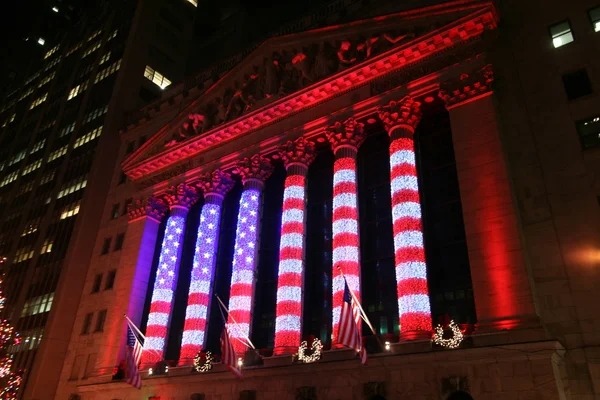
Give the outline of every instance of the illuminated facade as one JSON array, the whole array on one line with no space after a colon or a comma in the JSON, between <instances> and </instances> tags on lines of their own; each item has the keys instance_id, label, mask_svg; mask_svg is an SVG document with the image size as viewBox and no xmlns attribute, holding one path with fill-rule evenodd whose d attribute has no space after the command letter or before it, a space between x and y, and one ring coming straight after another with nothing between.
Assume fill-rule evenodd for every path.
<instances>
[{"instance_id":1,"label":"illuminated facade","mask_svg":"<svg viewBox=\"0 0 600 400\"><path fill-rule=\"evenodd\" d=\"M130 197L126 235L118 265L115 296L101 305L109 309L103 334L77 335L89 312L99 308L85 287L55 398L238 399L339 399L422 398L457 399L506 397L556 399L593 398L598 375L588 361L598 349L592 324L570 335L547 304L572 292L549 291L538 245L553 250L548 235L540 237L519 187L525 179L512 127L519 127L511 84L499 85L511 74L502 45L495 49L489 41L499 30L500 15L492 3L460 0L267 40L212 86L186 90L152 108L151 114L122 131L123 144L143 135L149 139L121 163L122 169L131 181L122 193L112 192L103 208L106 216L120 199ZM336 340L345 279L361 303L374 328L361 326L370 362L365 366ZM121 381L118 366L125 356L125 313L147 334L140 392ZM244 364L242 382L217 362L209 372L192 372L193 358L202 350L219 355L218 341L225 319L230 325L234 348ZM314 337L324 343L321 359L306 365L295 358L304 339L309 350ZM77 376L79 354L97 354L85 380ZM229 315L222 315L217 296L229 307ZM582 305L575 297L562 300L580 309ZM94 272L90 269L86 285L93 289ZM104 236L101 229L95 246L100 248ZM579 324L579 320L565 318L562 323ZM247 350L246 338L257 350ZM437 324L447 328L441 336Z\"/></svg>"}]
</instances>

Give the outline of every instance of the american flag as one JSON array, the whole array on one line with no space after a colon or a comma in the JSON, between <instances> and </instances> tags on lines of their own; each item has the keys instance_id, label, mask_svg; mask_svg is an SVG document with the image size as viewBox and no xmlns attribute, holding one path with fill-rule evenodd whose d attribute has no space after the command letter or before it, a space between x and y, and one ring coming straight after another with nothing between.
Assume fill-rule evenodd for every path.
<instances>
[{"instance_id":1,"label":"american flag","mask_svg":"<svg viewBox=\"0 0 600 400\"><path fill-rule=\"evenodd\" d=\"M228 328L226 324L222 331L221 342L221 359L222 363L228 367L234 374L240 378L242 377L241 371L238 367L237 363L236 354L233 346L231 340Z\"/></svg>"},{"instance_id":2,"label":"american flag","mask_svg":"<svg viewBox=\"0 0 600 400\"><path fill-rule=\"evenodd\" d=\"M360 354L362 364L366 364L367 360L367 354L362 342L361 326L360 321L361 320L359 308L355 302L349 288L347 283L344 278L344 283L345 287L344 292L342 308L340 316L340 322L337 342L355 350Z\"/></svg>"},{"instance_id":3,"label":"american flag","mask_svg":"<svg viewBox=\"0 0 600 400\"><path fill-rule=\"evenodd\" d=\"M139 371L139 366L143 350L143 345L138 338L133 332L130 326L128 324L127 331L127 340L126 373L126 377L125 382L141 390L141 377Z\"/></svg>"}]
</instances>

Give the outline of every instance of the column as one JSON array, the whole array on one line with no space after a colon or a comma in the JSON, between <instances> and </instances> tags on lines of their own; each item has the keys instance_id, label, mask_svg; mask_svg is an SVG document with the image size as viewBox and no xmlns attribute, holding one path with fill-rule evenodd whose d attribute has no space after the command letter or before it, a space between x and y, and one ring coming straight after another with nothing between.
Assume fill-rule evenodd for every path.
<instances>
[{"instance_id":1,"label":"column","mask_svg":"<svg viewBox=\"0 0 600 400\"><path fill-rule=\"evenodd\" d=\"M393 226L400 335L401 339L406 340L431 337L432 322L429 297L421 215L421 208L414 147L414 132L421 118L420 104L408 96L397 102L393 101L377 111L390 137L390 152L391 198Z\"/></svg>"},{"instance_id":2,"label":"column","mask_svg":"<svg viewBox=\"0 0 600 400\"><path fill-rule=\"evenodd\" d=\"M475 72L461 75L458 79L443 84L440 96L446 103L450 118L469 257L472 282L478 322L476 330L481 331L521 327L537 323L533 300L521 242L515 205L499 132L498 122L492 93L493 73L490 65Z\"/></svg>"},{"instance_id":3,"label":"column","mask_svg":"<svg viewBox=\"0 0 600 400\"><path fill-rule=\"evenodd\" d=\"M233 187L234 183L229 174L225 173L220 170L216 170L211 173L207 173L200 181L197 186L203 189L205 199L200 218L191 275L185 323L181 346L180 364L191 365L196 354L205 347L206 335L206 326L208 321L211 304L218 247L223 199L227 192Z\"/></svg>"},{"instance_id":4,"label":"column","mask_svg":"<svg viewBox=\"0 0 600 400\"><path fill-rule=\"evenodd\" d=\"M260 227L260 216L262 201L262 193L265 180L271 175L273 168L269 161L260 155L255 155L238 163L237 170L242 179L243 187L238 215L230 291L228 324L232 324L230 331L232 338L239 338L243 340L250 336L254 298L255 281ZM243 354L247 347L238 340L233 339L233 345L237 354ZM234 319L238 324L233 324Z\"/></svg>"},{"instance_id":5,"label":"column","mask_svg":"<svg viewBox=\"0 0 600 400\"><path fill-rule=\"evenodd\" d=\"M294 354L300 347L302 331L305 235L306 193L306 178L309 166L316 157L314 143L301 137L295 141L288 141L279 152L286 168L287 174L285 184L282 214L280 247L275 330L275 355L286 354Z\"/></svg>"},{"instance_id":6,"label":"column","mask_svg":"<svg viewBox=\"0 0 600 400\"><path fill-rule=\"evenodd\" d=\"M141 324L145 300L150 278L157 238L160 224L168 208L164 201L154 196L136 201L130 205L128 210L129 222L118 268L118 278L115 282L114 290L116 295L112 308L116 315L126 314L137 326ZM112 374L112 368L125 358L126 352L126 330L124 318L113 318L107 320L108 324L105 328L105 337L109 339L104 348L99 353L96 364L100 369L99 374Z\"/></svg>"},{"instance_id":7,"label":"column","mask_svg":"<svg viewBox=\"0 0 600 400\"><path fill-rule=\"evenodd\" d=\"M356 122L353 117L343 122L338 122L327 128L327 137L332 147L335 156L333 184L333 222L332 226L333 242L333 253L332 284L333 297L332 304L332 324L333 344L336 348L341 308L343 300L344 284L340 269L345 276L349 286L360 300L360 262L356 166L358 148L364 141L366 137L363 128L364 124Z\"/></svg>"},{"instance_id":8,"label":"column","mask_svg":"<svg viewBox=\"0 0 600 400\"><path fill-rule=\"evenodd\" d=\"M144 351L142 357L142 364L148 366L163 359L169 327L180 262L187 214L190 208L198 198L196 189L184 183L170 189L165 197L170 209L170 215L167 221L158 264L151 301L150 309L146 331L146 340L144 344Z\"/></svg>"}]
</instances>

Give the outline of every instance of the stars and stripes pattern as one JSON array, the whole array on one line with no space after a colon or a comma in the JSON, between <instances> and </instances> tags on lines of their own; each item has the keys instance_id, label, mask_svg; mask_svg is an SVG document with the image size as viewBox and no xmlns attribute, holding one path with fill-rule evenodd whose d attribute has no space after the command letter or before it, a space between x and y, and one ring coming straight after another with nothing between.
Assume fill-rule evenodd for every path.
<instances>
[{"instance_id":1,"label":"stars and stripes pattern","mask_svg":"<svg viewBox=\"0 0 600 400\"><path fill-rule=\"evenodd\" d=\"M152 296L146 331L145 350L142 359L142 363L155 363L162 360L173 303L173 295L176 285L181 252L181 246L185 228L185 217L180 215L172 215L167 220L164 238L162 244Z\"/></svg>"},{"instance_id":2,"label":"stars and stripes pattern","mask_svg":"<svg viewBox=\"0 0 600 400\"><path fill-rule=\"evenodd\" d=\"M246 352L246 346L239 340L244 341L249 337L254 290L254 280L258 242L259 218L259 213L261 202L261 190L254 188L247 188L243 191L240 201L236 234L230 291L228 325L233 324L233 319L237 322L230 333L233 338L239 338L232 344L237 353Z\"/></svg>"},{"instance_id":3,"label":"stars and stripes pattern","mask_svg":"<svg viewBox=\"0 0 600 400\"><path fill-rule=\"evenodd\" d=\"M333 294L332 307L332 317L333 337L336 338L343 304L345 281L341 274L340 269L346 277L347 282L354 293L360 300L360 268L359 245L358 218L357 188L356 175L356 150L350 149L341 149L336 154L336 159L334 163L333 192L333 224L332 228L333 240L333 265L332 274L333 278L332 287ZM338 157L340 153L346 151L352 152L352 156Z\"/></svg>"},{"instance_id":4,"label":"stars and stripes pattern","mask_svg":"<svg viewBox=\"0 0 600 400\"><path fill-rule=\"evenodd\" d=\"M303 168L304 175L298 174L291 174L285 179L281 231L279 269L276 310L275 333L275 351L284 347L297 348L301 342L302 293L304 262L305 208L305 177L306 167Z\"/></svg>"},{"instance_id":5,"label":"stars and stripes pattern","mask_svg":"<svg viewBox=\"0 0 600 400\"><path fill-rule=\"evenodd\" d=\"M139 389L141 388L142 380L139 371L139 366L143 351L143 345L138 338L133 332L129 324L127 327L127 350L126 361L125 382Z\"/></svg>"},{"instance_id":6,"label":"stars and stripes pattern","mask_svg":"<svg viewBox=\"0 0 600 400\"><path fill-rule=\"evenodd\" d=\"M221 362L232 372L238 377L241 378L243 374L237 364L236 352L232 343L230 333L227 324L226 324L222 331L221 340Z\"/></svg>"},{"instance_id":7,"label":"stars and stripes pattern","mask_svg":"<svg viewBox=\"0 0 600 400\"><path fill-rule=\"evenodd\" d=\"M180 358L190 360L204 347L208 314L211 300L218 244L222 199L220 198L210 203L208 198L202 209L198 229L189 291L184 330L182 338Z\"/></svg>"},{"instance_id":8,"label":"stars and stripes pattern","mask_svg":"<svg viewBox=\"0 0 600 400\"><path fill-rule=\"evenodd\" d=\"M366 364L367 360L367 354L362 342L361 323L360 311L358 306L355 302L348 286L347 282L344 281L343 303L340 316L339 331L337 339L337 343L344 345L356 351L360 356L362 364Z\"/></svg>"},{"instance_id":9,"label":"stars and stripes pattern","mask_svg":"<svg viewBox=\"0 0 600 400\"><path fill-rule=\"evenodd\" d=\"M414 150L414 142L412 138L399 138L392 141L390 148L391 187L393 227L395 254L395 260L400 331L405 332L421 330L431 331L431 315L428 291L426 267L421 216L421 208Z\"/></svg>"}]
</instances>

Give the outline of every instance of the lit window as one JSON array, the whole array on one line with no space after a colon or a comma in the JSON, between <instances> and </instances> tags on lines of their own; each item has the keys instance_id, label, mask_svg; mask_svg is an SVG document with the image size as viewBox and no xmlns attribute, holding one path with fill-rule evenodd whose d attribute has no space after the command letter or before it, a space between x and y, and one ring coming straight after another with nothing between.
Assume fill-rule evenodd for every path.
<instances>
[{"instance_id":1,"label":"lit window","mask_svg":"<svg viewBox=\"0 0 600 400\"><path fill-rule=\"evenodd\" d=\"M40 222L40 221L39 217L38 219L34 220L27 224L27 225L24 231L21 236L23 237L29 235L38 231Z\"/></svg>"},{"instance_id":2,"label":"lit window","mask_svg":"<svg viewBox=\"0 0 600 400\"><path fill-rule=\"evenodd\" d=\"M101 47L101 43L102 42L98 41L87 49L85 51L81 57L82 58L84 58L94 52Z\"/></svg>"},{"instance_id":3,"label":"lit window","mask_svg":"<svg viewBox=\"0 0 600 400\"><path fill-rule=\"evenodd\" d=\"M41 45L44 45L45 43L45 39L41 38L38 38L37 43Z\"/></svg>"},{"instance_id":4,"label":"lit window","mask_svg":"<svg viewBox=\"0 0 600 400\"><path fill-rule=\"evenodd\" d=\"M118 33L118 29L116 29L116 31L115 29L109 37L108 40L110 40L116 37Z\"/></svg>"},{"instance_id":5,"label":"lit window","mask_svg":"<svg viewBox=\"0 0 600 400\"><path fill-rule=\"evenodd\" d=\"M87 184L87 176L84 176L77 179L67 183L62 186L56 198L59 199L72 193L76 192L85 188Z\"/></svg>"},{"instance_id":6,"label":"lit window","mask_svg":"<svg viewBox=\"0 0 600 400\"><path fill-rule=\"evenodd\" d=\"M37 87L39 88L48 83L55 77L55 72L53 72L47 76L38 83Z\"/></svg>"},{"instance_id":7,"label":"lit window","mask_svg":"<svg viewBox=\"0 0 600 400\"><path fill-rule=\"evenodd\" d=\"M42 337L43 333L43 329L37 328L36 329L24 331L20 332L20 340L19 344L9 346L7 351L11 354L21 352L32 350L38 348L41 342Z\"/></svg>"},{"instance_id":8,"label":"lit window","mask_svg":"<svg viewBox=\"0 0 600 400\"><path fill-rule=\"evenodd\" d=\"M110 58L111 52L109 51L102 56L100 60L99 65L101 65L108 61Z\"/></svg>"},{"instance_id":9,"label":"lit window","mask_svg":"<svg viewBox=\"0 0 600 400\"><path fill-rule=\"evenodd\" d=\"M163 75L149 66L146 66L144 74L144 76L162 89L164 89L170 85L171 83L172 82Z\"/></svg>"},{"instance_id":10,"label":"lit window","mask_svg":"<svg viewBox=\"0 0 600 400\"><path fill-rule=\"evenodd\" d=\"M30 246L26 246L16 250L15 255L13 262L13 264L21 263L30 259L33 258L34 254L34 250Z\"/></svg>"},{"instance_id":11,"label":"lit window","mask_svg":"<svg viewBox=\"0 0 600 400\"><path fill-rule=\"evenodd\" d=\"M40 251L40 255L41 254L51 253L54 241L54 240L50 238L46 238L44 242Z\"/></svg>"},{"instance_id":12,"label":"lit window","mask_svg":"<svg viewBox=\"0 0 600 400\"><path fill-rule=\"evenodd\" d=\"M30 151L29 154L33 154L43 148L46 142L46 139L42 139L41 141L36 142Z\"/></svg>"},{"instance_id":13,"label":"lit window","mask_svg":"<svg viewBox=\"0 0 600 400\"><path fill-rule=\"evenodd\" d=\"M47 93L44 94L44 95L40 97L33 101L29 108L30 110L36 107L46 101L47 97Z\"/></svg>"},{"instance_id":14,"label":"lit window","mask_svg":"<svg viewBox=\"0 0 600 400\"><path fill-rule=\"evenodd\" d=\"M54 178L56 173L56 170L53 170L43 175L41 179L40 184L41 185L51 182Z\"/></svg>"},{"instance_id":15,"label":"lit window","mask_svg":"<svg viewBox=\"0 0 600 400\"><path fill-rule=\"evenodd\" d=\"M44 59L46 59L52 55L59 49L59 44L51 49L45 54Z\"/></svg>"},{"instance_id":16,"label":"lit window","mask_svg":"<svg viewBox=\"0 0 600 400\"><path fill-rule=\"evenodd\" d=\"M83 92L87 87L87 81L85 81L85 82L72 88L69 93L67 101L75 97Z\"/></svg>"},{"instance_id":17,"label":"lit window","mask_svg":"<svg viewBox=\"0 0 600 400\"><path fill-rule=\"evenodd\" d=\"M98 72L96 76L94 84L95 83L97 83L102 80L119 70L121 64L121 60L119 60L112 64L108 67Z\"/></svg>"},{"instance_id":18,"label":"lit window","mask_svg":"<svg viewBox=\"0 0 600 400\"><path fill-rule=\"evenodd\" d=\"M591 22L594 28L595 33L600 31L600 6L598 6L588 11L588 14Z\"/></svg>"},{"instance_id":19,"label":"lit window","mask_svg":"<svg viewBox=\"0 0 600 400\"><path fill-rule=\"evenodd\" d=\"M20 101L27 97L31 94L32 94L34 90L33 88L29 88L27 91L23 92L19 98L19 102Z\"/></svg>"},{"instance_id":20,"label":"lit window","mask_svg":"<svg viewBox=\"0 0 600 400\"><path fill-rule=\"evenodd\" d=\"M61 61L61 57L59 55L59 57L52 59L52 60L44 69L44 71L46 71L50 69L56 65Z\"/></svg>"},{"instance_id":21,"label":"lit window","mask_svg":"<svg viewBox=\"0 0 600 400\"><path fill-rule=\"evenodd\" d=\"M580 121L576 123L577 128L583 148L586 149L600 147L600 115L597 115Z\"/></svg>"},{"instance_id":22,"label":"lit window","mask_svg":"<svg viewBox=\"0 0 600 400\"><path fill-rule=\"evenodd\" d=\"M63 220L69 218L78 214L79 213L80 205L80 201L71 204L65 207L61 213L60 218L60 220Z\"/></svg>"},{"instance_id":23,"label":"lit window","mask_svg":"<svg viewBox=\"0 0 600 400\"><path fill-rule=\"evenodd\" d=\"M58 7L56 7L55 5L52 9L52 11L56 12L57 14L59 11Z\"/></svg>"},{"instance_id":24,"label":"lit window","mask_svg":"<svg viewBox=\"0 0 600 400\"><path fill-rule=\"evenodd\" d=\"M107 112L108 108L108 104L107 106L101 107L92 111L87 114L86 115L83 121L83 125L103 115Z\"/></svg>"},{"instance_id":25,"label":"lit window","mask_svg":"<svg viewBox=\"0 0 600 400\"><path fill-rule=\"evenodd\" d=\"M569 21L565 20L549 27L550 33L554 47L557 48L572 42L574 41L574 39L570 25Z\"/></svg>"},{"instance_id":26,"label":"lit window","mask_svg":"<svg viewBox=\"0 0 600 400\"><path fill-rule=\"evenodd\" d=\"M68 145L66 145L54 151L50 154L48 158L48 162L54 161L55 160L63 156L67 153L68 147Z\"/></svg>"},{"instance_id":27,"label":"lit window","mask_svg":"<svg viewBox=\"0 0 600 400\"><path fill-rule=\"evenodd\" d=\"M99 35L103 31L101 30L102 29L98 30L92 33L87 39L88 43L90 41Z\"/></svg>"},{"instance_id":28,"label":"lit window","mask_svg":"<svg viewBox=\"0 0 600 400\"><path fill-rule=\"evenodd\" d=\"M18 153L12 158L8 161L8 166L11 166L24 159L26 155L26 151L24 150Z\"/></svg>"},{"instance_id":29,"label":"lit window","mask_svg":"<svg viewBox=\"0 0 600 400\"><path fill-rule=\"evenodd\" d=\"M0 181L0 188L5 186L17 180L19 176L19 171L15 171L11 173L7 175L6 175L2 181Z\"/></svg>"},{"instance_id":30,"label":"lit window","mask_svg":"<svg viewBox=\"0 0 600 400\"><path fill-rule=\"evenodd\" d=\"M39 159L32 163L28 164L22 172L21 175L22 176L26 175L34 171L42 166L42 159Z\"/></svg>"},{"instance_id":31,"label":"lit window","mask_svg":"<svg viewBox=\"0 0 600 400\"><path fill-rule=\"evenodd\" d=\"M99 127L81 137L77 138L74 144L74 148L77 148L95 139L101 135L102 131L102 127Z\"/></svg>"},{"instance_id":32,"label":"lit window","mask_svg":"<svg viewBox=\"0 0 600 400\"><path fill-rule=\"evenodd\" d=\"M194 6L197 7L198 3L197 4L197 0L188 0L186 1L190 3Z\"/></svg>"}]
</instances>

